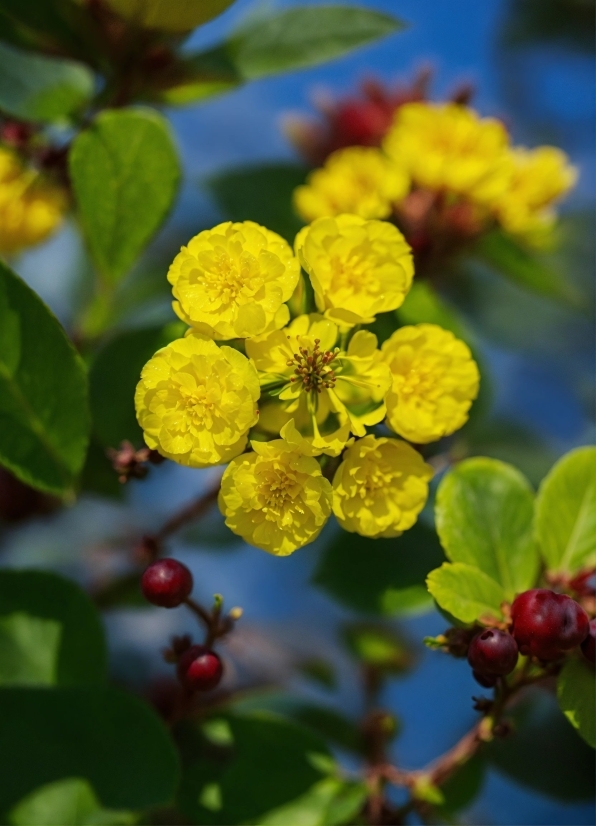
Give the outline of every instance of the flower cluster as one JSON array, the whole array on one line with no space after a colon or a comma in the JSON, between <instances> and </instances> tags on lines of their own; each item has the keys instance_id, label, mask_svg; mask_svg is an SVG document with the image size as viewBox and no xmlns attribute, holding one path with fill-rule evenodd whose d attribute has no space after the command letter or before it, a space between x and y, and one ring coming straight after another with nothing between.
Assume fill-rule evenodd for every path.
<instances>
[{"instance_id":1,"label":"flower cluster","mask_svg":"<svg viewBox=\"0 0 596 826\"><path fill-rule=\"evenodd\" d=\"M437 104L419 101L402 104L396 109L393 121L380 147L350 147L337 150L328 157L323 167L310 174L306 184L294 192L294 207L305 220L335 216L348 211L366 218L407 217L421 202L419 191L431 193L449 214L450 220L461 223L462 205L467 208L466 222L472 234L497 225L531 244L539 245L547 241L557 217L552 205L574 185L577 174L562 151L546 146L531 150L511 146L508 133L502 122L493 118L481 118L472 108L456 103Z\"/></svg>"},{"instance_id":2,"label":"flower cluster","mask_svg":"<svg viewBox=\"0 0 596 826\"><path fill-rule=\"evenodd\" d=\"M0 146L0 255L11 255L43 241L60 225L67 207L67 199L64 190L37 171L26 167L13 151Z\"/></svg>"},{"instance_id":3,"label":"flower cluster","mask_svg":"<svg viewBox=\"0 0 596 826\"><path fill-rule=\"evenodd\" d=\"M342 214L316 220L297 235L294 251L280 236L251 222L222 224L195 237L179 254L169 270L176 312L189 326L185 336L158 351L143 369L135 396L137 415L148 447L181 464L202 467L229 463L222 477L219 505L229 528L251 544L283 557L315 539L333 512L343 529L369 537L394 537L413 526L426 501L432 470L414 446L447 436L463 425L479 388L479 372L467 346L441 327L424 324L399 328L379 349L376 335L362 326L402 305L414 276L411 249L393 224L352 214ZM302 311L291 319L292 293L301 295Z\"/></svg>"}]
</instances>

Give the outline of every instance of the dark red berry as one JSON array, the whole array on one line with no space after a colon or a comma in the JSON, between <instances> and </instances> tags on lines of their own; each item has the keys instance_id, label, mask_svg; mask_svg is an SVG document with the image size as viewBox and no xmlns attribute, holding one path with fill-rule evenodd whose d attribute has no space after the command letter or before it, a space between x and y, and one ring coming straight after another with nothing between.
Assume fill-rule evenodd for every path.
<instances>
[{"instance_id":1,"label":"dark red berry","mask_svg":"<svg viewBox=\"0 0 596 826\"><path fill-rule=\"evenodd\" d=\"M486 629L475 636L471 642L468 651L468 661L474 671L486 675L507 675L514 669L518 659L518 647L514 638L507 632L497 629Z\"/></svg>"},{"instance_id":2,"label":"dark red berry","mask_svg":"<svg viewBox=\"0 0 596 826\"><path fill-rule=\"evenodd\" d=\"M592 619L589 624L589 628L588 635L581 644L581 649L584 656L587 660L593 664L596 663L596 619Z\"/></svg>"},{"instance_id":3,"label":"dark red berry","mask_svg":"<svg viewBox=\"0 0 596 826\"><path fill-rule=\"evenodd\" d=\"M570 588L578 595L581 597L596 596L596 570L585 570L576 575L569 583Z\"/></svg>"},{"instance_id":4,"label":"dark red berry","mask_svg":"<svg viewBox=\"0 0 596 826\"><path fill-rule=\"evenodd\" d=\"M512 633L518 644L520 652L525 655L534 656L542 660L553 660L582 643L588 633L589 619L583 608L569 596L561 594L545 589L533 589L523 593L514 600L511 611L512 624Z\"/></svg>"},{"instance_id":5,"label":"dark red berry","mask_svg":"<svg viewBox=\"0 0 596 826\"><path fill-rule=\"evenodd\" d=\"M142 591L146 599L153 604L167 608L175 608L186 600L193 589L193 579L190 570L183 564L171 558L155 561L146 569L142 577L141 584Z\"/></svg>"},{"instance_id":6,"label":"dark red berry","mask_svg":"<svg viewBox=\"0 0 596 826\"><path fill-rule=\"evenodd\" d=\"M177 670L178 676L183 685L190 690L207 691L214 689L220 682L223 672L223 666L221 660L217 654L206 647L201 645L194 645L182 654L178 662Z\"/></svg>"},{"instance_id":7,"label":"dark red berry","mask_svg":"<svg viewBox=\"0 0 596 826\"><path fill-rule=\"evenodd\" d=\"M473 676L476 681L482 686L486 688L491 688L495 686L497 682L498 678L496 675L485 674L473 671Z\"/></svg>"}]
</instances>

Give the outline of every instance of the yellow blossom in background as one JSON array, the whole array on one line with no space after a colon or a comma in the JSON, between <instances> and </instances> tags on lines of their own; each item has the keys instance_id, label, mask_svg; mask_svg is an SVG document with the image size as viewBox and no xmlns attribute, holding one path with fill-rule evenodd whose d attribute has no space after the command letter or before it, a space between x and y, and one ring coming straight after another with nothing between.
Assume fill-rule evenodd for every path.
<instances>
[{"instance_id":1,"label":"yellow blossom in background","mask_svg":"<svg viewBox=\"0 0 596 826\"><path fill-rule=\"evenodd\" d=\"M191 334L168 345L157 352L144 367L135 394L136 413L147 445L164 456L184 465L202 467L225 463L243 451L247 443L247 432L258 420L257 402L260 392L256 369L245 356L228 346L219 346L213 341L199 334Z\"/></svg>"},{"instance_id":2,"label":"yellow blossom in background","mask_svg":"<svg viewBox=\"0 0 596 826\"><path fill-rule=\"evenodd\" d=\"M317 314L299 316L286 328L246 341L246 352L257 367L264 398L259 427L276 433L291 420L301 435L306 437L316 451L338 456L352 433L362 437L366 432L365 426L379 423L385 416L385 396L391 385L391 374L377 347L377 337L364 329L353 334L346 349L339 346L340 337L337 325Z\"/></svg>"},{"instance_id":3,"label":"yellow blossom in background","mask_svg":"<svg viewBox=\"0 0 596 826\"><path fill-rule=\"evenodd\" d=\"M395 537L414 525L428 497L428 484L433 475L433 468L424 462L420 454L405 442L391 438L378 438L369 434L347 449L333 480L333 510L342 529L369 537Z\"/></svg>"},{"instance_id":4,"label":"yellow blossom in background","mask_svg":"<svg viewBox=\"0 0 596 826\"><path fill-rule=\"evenodd\" d=\"M342 327L348 327L363 323L372 323L378 313L391 311L401 306L411 286L414 273L411 249L398 229L388 222L372 220L368 221L353 215L341 215L335 218L322 218L300 231L295 241L296 252L311 281L318 310Z\"/></svg>"},{"instance_id":5,"label":"yellow blossom in background","mask_svg":"<svg viewBox=\"0 0 596 826\"><path fill-rule=\"evenodd\" d=\"M275 555L285 556L311 542L317 537L330 515L332 504L332 491L330 482L323 476L317 460L302 453L282 439L265 442L252 442L253 452L244 454L231 462L223 476L218 502L228 527L247 542Z\"/></svg>"},{"instance_id":6,"label":"yellow blossom in background","mask_svg":"<svg viewBox=\"0 0 596 826\"><path fill-rule=\"evenodd\" d=\"M401 436L414 443L429 443L457 431L468 420L468 411L479 390L479 371L467 345L448 331L434 324L419 324L398 329L382 346L383 358L390 368L393 379L392 387L386 398L387 418L390 427Z\"/></svg>"},{"instance_id":7,"label":"yellow blossom in background","mask_svg":"<svg viewBox=\"0 0 596 826\"><path fill-rule=\"evenodd\" d=\"M402 199L409 190L409 176L396 161L389 159L379 148L355 146L337 150L328 157L323 168L314 171L308 176L307 183L294 191L294 206L299 215L308 222L318 218L350 213L367 219L386 218L391 214L393 203Z\"/></svg>"},{"instance_id":8,"label":"yellow blossom in background","mask_svg":"<svg viewBox=\"0 0 596 826\"><path fill-rule=\"evenodd\" d=\"M62 222L68 203L65 191L34 170L25 168L23 164L14 153L0 146L0 254L11 255L45 240Z\"/></svg>"},{"instance_id":9,"label":"yellow blossom in background","mask_svg":"<svg viewBox=\"0 0 596 826\"><path fill-rule=\"evenodd\" d=\"M441 104L417 102L403 105L396 112L394 123L383 144L386 153L405 168L416 185L433 190L455 193L480 203L491 203L506 190L510 172L511 159L507 150L509 142L507 131L501 122L492 118L480 118L473 109L454 103Z\"/></svg>"},{"instance_id":10,"label":"yellow blossom in background","mask_svg":"<svg viewBox=\"0 0 596 826\"><path fill-rule=\"evenodd\" d=\"M508 188L495 205L495 211L499 221L506 231L524 237L530 242L546 239L556 220L556 214L552 208L552 204L568 192L574 185L577 179L577 169L570 165L567 155L556 147L544 146L531 150L520 148L513 148L510 154L513 162L511 176Z\"/></svg>"},{"instance_id":11,"label":"yellow blossom in background","mask_svg":"<svg viewBox=\"0 0 596 826\"><path fill-rule=\"evenodd\" d=\"M168 278L173 287L174 309L181 319L200 332L217 340L253 336L281 327L289 321L289 312L285 302L289 300L298 282L300 266L287 242L277 234L253 222L246 221L239 223L226 222L198 234L180 252L169 269Z\"/></svg>"}]
</instances>

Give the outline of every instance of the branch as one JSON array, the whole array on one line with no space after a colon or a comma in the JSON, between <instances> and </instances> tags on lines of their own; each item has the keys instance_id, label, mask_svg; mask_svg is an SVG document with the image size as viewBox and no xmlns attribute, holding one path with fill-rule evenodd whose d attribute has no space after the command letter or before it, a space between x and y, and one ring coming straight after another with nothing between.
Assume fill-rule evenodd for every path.
<instances>
[{"instance_id":1,"label":"branch","mask_svg":"<svg viewBox=\"0 0 596 826\"><path fill-rule=\"evenodd\" d=\"M159 544L160 543L186 525L203 515L217 499L220 488L221 479L218 479L216 484L205 493L176 513L165 522L160 529L150 536Z\"/></svg>"}]
</instances>

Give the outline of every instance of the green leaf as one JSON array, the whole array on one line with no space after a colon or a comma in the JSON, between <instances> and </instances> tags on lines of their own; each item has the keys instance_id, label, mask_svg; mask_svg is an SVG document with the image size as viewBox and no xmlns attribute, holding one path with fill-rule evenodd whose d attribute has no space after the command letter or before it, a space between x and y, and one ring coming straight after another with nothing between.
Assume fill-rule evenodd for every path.
<instances>
[{"instance_id":1,"label":"green leaf","mask_svg":"<svg viewBox=\"0 0 596 826\"><path fill-rule=\"evenodd\" d=\"M533 504L533 493L525 477L513 467L497 460L480 457L463 461L445 476L438 487L435 510L437 529L442 545L449 560L477 567L503 587L506 599L510 600L518 593L532 587L537 576L539 560L532 534Z\"/></svg>"},{"instance_id":2,"label":"green leaf","mask_svg":"<svg viewBox=\"0 0 596 826\"><path fill-rule=\"evenodd\" d=\"M280 710L300 723L312 729L319 735L327 740L331 741L334 746L357 753L362 753L364 746L362 736L357 724L334 709L330 707L292 700L285 702Z\"/></svg>"},{"instance_id":3,"label":"green leaf","mask_svg":"<svg viewBox=\"0 0 596 826\"><path fill-rule=\"evenodd\" d=\"M124 18L140 26L165 30L172 32L187 32L219 15L236 0L108 0L109 5Z\"/></svg>"},{"instance_id":4,"label":"green leaf","mask_svg":"<svg viewBox=\"0 0 596 826\"><path fill-rule=\"evenodd\" d=\"M452 815L465 808L475 799L480 792L484 782L486 765L483 759L477 755L468 761L440 787L444 799L440 809L444 812Z\"/></svg>"},{"instance_id":5,"label":"green leaf","mask_svg":"<svg viewBox=\"0 0 596 826\"><path fill-rule=\"evenodd\" d=\"M335 826L341 824L351 823L363 808L369 791L363 782L347 781L333 777L328 777L316 784L297 800L269 812L258 821L259 826L286 826L290 824L302 826Z\"/></svg>"},{"instance_id":6,"label":"green leaf","mask_svg":"<svg viewBox=\"0 0 596 826\"><path fill-rule=\"evenodd\" d=\"M482 261L515 283L530 290L555 300L562 301L574 307L581 307L581 300L577 291L569 281L541 260L537 254L517 242L514 238L499 230L496 230L482 236L473 250Z\"/></svg>"},{"instance_id":7,"label":"green leaf","mask_svg":"<svg viewBox=\"0 0 596 826\"><path fill-rule=\"evenodd\" d=\"M155 713L141 700L120 690L99 688L13 689L0 689L0 713L3 723L3 746L0 752L0 771L3 781L0 787L0 813L7 812L27 795L47 783L75 777L88 781L104 807L111 809L139 809L170 803L176 787L178 771L176 752L165 728Z\"/></svg>"},{"instance_id":8,"label":"green leaf","mask_svg":"<svg viewBox=\"0 0 596 826\"><path fill-rule=\"evenodd\" d=\"M343 637L350 651L360 662L387 672L399 674L409 670L413 661L412 652L400 634L390 627L382 625L367 623L348 624L343 630Z\"/></svg>"},{"instance_id":9,"label":"green leaf","mask_svg":"<svg viewBox=\"0 0 596 826\"><path fill-rule=\"evenodd\" d=\"M505 601L506 595L501 585L478 568L464 563L445 563L439 568L430 573L427 580L428 590L442 608L464 623L471 623L485 616L491 616L498 619L502 619L501 603Z\"/></svg>"},{"instance_id":10,"label":"green leaf","mask_svg":"<svg viewBox=\"0 0 596 826\"><path fill-rule=\"evenodd\" d=\"M319 5L310 7L288 9L270 17L248 24L231 37L226 46L227 53L242 78L251 79L316 65L341 56L356 48L391 34L403 28L404 24L396 18L361 7L338 5Z\"/></svg>"},{"instance_id":11,"label":"green leaf","mask_svg":"<svg viewBox=\"0 0 596 826\"><path fill-rule=\"evenodd\" d=\"M310 730L280 716L265 712L254 712L246 715L231 715L227 717L233 740L233 747L209 759L209 750L203 747L189 764L183 778L179 802L182 811L194 822L201 824L221 824L262 823L265 815L300 798L322 779L321 774L312 764L311 755L321 754L328 757L329 753L323 741Z\"/></svg>"},{"instance_id":12,"label":"green leaf","mask_svg":"<svg viewBox=\"0 0 596 826\"><path fill-rule=\"evenodd\" d=\"M459 318L457 311L446 302L427 281L419 281L415 280L403 304L396 312L401 323L407 325L423 323L435 324L450 331L459 338L465 341L469 341L470 335L463 320Z\"/></svg>"},{"instance_id":13,"label":"green leaf","mask_svg":"<svg viewBox=\"0 0 596 826\"><path fill-rule=\"evenodd\" d=\"M154 111L136 109L107 111L99 115L90 128L76 138L69 156L71 176L83 227L92 254L101 275L110 282L116 281L128 272L165 219L175 199L180 178L180 169L176 149L166 120Z\"/></svg>"},{"instance_id":14,"label":"green leaf","mask_svg":"<svg viewBox=\"0 0 596 826\"><path fill-rule=\"evenodd\" d=\"M592 665L579 658L572 658L567 661L559 675L557 682L557 695L560 707L566 717L587 743L596 749L596 675Z\"/></svg>"},{"instance_id":15,"label":"green leaf","mask_svg":"<svg viewBox=\"0 0 596 826\"><path fill-rule=\"evenodd\" d=\"M10 823L14 826L77 826L125 826L136 822L136 815L132 812L103 810L92 788L85 779L71 778L47 784L31 793L10 812Z\"/></svg>"},{"instance_id":16,"label":"green leaf","mask_svg":"<svg viewBox=\"0 0 596 826\"><path fill-rule=\"evenodd\" d=\"M557 462L541 484L536 501L535 533L543 558L549 570L566 573L573 573L583 567L596 565L596 447L589 446L576 449L567 454Z\"/></svg>"},{"instance_id":17,"label":"green leaf","mask_svg":"<svg viewBox=\"0 0 596 826\"><path fill-rule=\"evenodd\" d=\"M295 214L292 207L292 194L294 189L304 182L307 170L299 164L279 164L270 166L234 169L212 177L206 184L225 218L234 221L252 220L278 233L292 244L303 223Z\"/></svg>"},{"instance_id":18,"label":"green leaf","mask_svg":"<svg viewBox=\"0 0 596 826\"><path fill-rule=\"evenodd\" d=\"M94 76L84 65L69 61L32 54L0 43L0 110L9 115L26 120L48 122L64 120L81 109L90 99L94 90Z\"/></svg>"},{"instance_id":19,"label":"green leaf","mask_svg":"<svg viewBox=\"0 0 596 826\"><path fill-rule=\"evenodd\" d=\"M482 753L494 767L517 782L549 797L565 801L592 800L596 791L596 780L594 752L577 734L565 719L557 706L557 700L549 691L535 690L512 706L508 713L515 727L515 733L509 738L496 738L484 748Z\"/></svg>"},{"instance_id":20,"label":"green leaf","mask_svg":"<svg viewBox=\"0 0 596 826\"><path fill-rule=\"evenodd\" d=\"M59 495L69 493L83 464L87 447L89 424L86 375L83 364L55 317L34 292L14 273L0 262L0 462L24 482L36 488Z\"/></svg>"},{"instance_id":21,"label":"green leaf","mask_svg":"<svg viewBox=\"0 0 596 826\"><path fill-rule=\"evenodd\" d=\"M426 575L444 559L436 536L434 532L419 523L396 539L369 539L355 534L342 532L324 549L313 577L313 582L347 607L364 612L389 616L419 613L432 608L432 601L428 594L425 583Z\"/></svg>"},{"instance_id":22,"label":"green leaf","mask_svg":"<svg viewBox=\"0 0 596 826\"><path fill-rule=\"evenodd\" d=\"M0 574L0 633L1 659L0 683L28 683L57 684L65 686L86 685L106 681L106 652L102 625L97 611L85 593L71 581L50 572L2 570ZM11 659L5 659L10 650Z\"/></svg>"}]
</instances>

